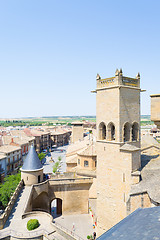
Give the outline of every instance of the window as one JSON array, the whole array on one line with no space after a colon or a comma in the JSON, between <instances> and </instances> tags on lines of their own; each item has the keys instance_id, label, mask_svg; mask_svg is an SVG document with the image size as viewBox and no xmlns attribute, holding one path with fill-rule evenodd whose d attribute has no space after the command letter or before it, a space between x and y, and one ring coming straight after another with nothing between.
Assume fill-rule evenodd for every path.
<instances>
[{"instance_id":1,"label":"window","mask_svg":"<svg viewBox=\"0 0 160 240\"><path fill-rule=\"evenodd\" d=\"M125 123L124 128L124 142L129 141L130 141L130 124L129 123Z\"/></svg>"},{"instance_id":2,"label":"window","mask_svg":"<svg viewBox=\"0 0 160 240\"><path fill-rule=\"evenodd\" d=\"M97 167L97 159L95 162L95 167Z\"/></svg>"},{"instance_id":3,"label":"window","mask_svg":"<svg viewBox=\"0 0 160 240\"><path fill-rule=\"evenodd\" d=\"M144 199L142 194L141 199L141 206L143 209L144 205Z\"/></svg>"},{"instance_id":4,"label":"window","mask_svg":"<svg viewBox=\"0 0 160 240\"><path fill-rule=\"evenodd\" d=\"M107 134L108 134L107 138L110 142L111 141L115 140L115 125L113 123L109 123L107 127Z\"/></svg>"},{"instance_id":5,"label":"window","mask_svg":"<svg viewBox=\"0 0 160 240\"><path fill-rule=\"evenodd\" d=\"M125 173L123 173L123 182L125 182Z\"/></svg>"},{"instance_id":6,"label":"window","mask_svg":"<svg viewBox=\"0 0 160 240\"><path fill-rule=\"evenodd\" d=\"M102 140L106 139L106 126L102 121L99 126L99 139Z\"/></svg>"},{"instance_id":7,"label":"window","mask_svg":"<svg viewBox=\"0 0 160 240\"><path fill-rule=\"evenodd\" d=\"M88 166L88 161L84 161L84 167L88 167L89 165Z\"/></svg>"},{"instance_id":8,"label":"window","mask_svg":"<svg viewBox=\"0 0 160 240\"><path fill-rule=\"evenodd\" d=\"M131 210L131 207L130 198L127 202L127 213L129 214Z\"/></svg>"},{"instance_id":9,"label":"window","mask_svg":"<svg viewBox=\"0 0 160 240\"><path fill-rule=\"evenodd\" d=\"M138 139L138 129L139 131L138 123L135 122L132 126L132 141L137 141Z\"/></svg>"},{"instance_id":10,"label":"window","mask_svg":"<svg viewBox=\"0 0 160 240\"><path fill-rule=\"evenodd\" d=\"M38 183L40 183L40 175L38 175Z\"/></svg>"},{"instance_id":11,"label":"window","mask_svg":"<svg viewBox=\"0 0 160 240\"><path fill-rule=\"evenodd\" d=\"M80 159L78 159L78 164L80 164Z\"/></svg>"}]
</instances>

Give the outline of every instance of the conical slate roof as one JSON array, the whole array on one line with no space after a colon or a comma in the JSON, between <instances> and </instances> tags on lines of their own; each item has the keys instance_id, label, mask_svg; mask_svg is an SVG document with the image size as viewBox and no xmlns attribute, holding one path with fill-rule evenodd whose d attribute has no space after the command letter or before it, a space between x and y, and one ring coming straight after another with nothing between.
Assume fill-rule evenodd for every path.
<instances>
[{"instance_id":1,"label":"conical slate roof","mask_svg":"<svg viewBox=\"0 0 160 240\"><path fill-rule=\"evenodd\" d=\"M42 168L43 167L41 163L35 150L34 146L31 146L30 150L29 151L22 167L22 170L28 170L26 171L32 170L30 171L34 170L37 170Z\"/></svg>"}]
</instances>

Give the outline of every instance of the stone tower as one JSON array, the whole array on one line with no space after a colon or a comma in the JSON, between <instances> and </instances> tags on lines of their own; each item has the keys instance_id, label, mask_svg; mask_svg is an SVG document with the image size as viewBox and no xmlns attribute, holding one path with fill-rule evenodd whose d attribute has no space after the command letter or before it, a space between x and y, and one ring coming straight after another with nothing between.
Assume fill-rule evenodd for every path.
<instances>
[{"instance_id":1,"label":"stone tower","mask_svg":"<svg viewBox=\"0 0 160 240\"><path fill-rule=\"evenodd\" d=\"M43 181L43 167L41 163L35 150L34 146L31 146L31 147L28 154L27 155L26 160L25 158L24 163L21 169L21 179L23 179L25 185L31 185L39 183Z\"/></svg>"},{"instance_id":2,"label":"stone tower","mask_svg":"<svg viewBox=\"0 0 160 240\"><path fill-rule=\"evenodd\" d=\"M140 75L138 74L136 78L124 77L121 69L116 71L114 77L103 79L97 74L96 102L96 108L97 140L97 214L98 234L101 234L121 220L126 216L126 205L129 195L131 185L133 180L132 175L136 170L140 168L140 90Z\"/></svg>"},{"instance_id":3,"label":"stone tower","mask_svg":"<svg viewBox=\"0 0 160 240\"><path fill-rule=\"evenodd\" d=\"M83 123L81 122L72 122L72 131L71 142L74 143L80 140L83 140L84 129L83 128Z\"/></svg>"}]
</instances>

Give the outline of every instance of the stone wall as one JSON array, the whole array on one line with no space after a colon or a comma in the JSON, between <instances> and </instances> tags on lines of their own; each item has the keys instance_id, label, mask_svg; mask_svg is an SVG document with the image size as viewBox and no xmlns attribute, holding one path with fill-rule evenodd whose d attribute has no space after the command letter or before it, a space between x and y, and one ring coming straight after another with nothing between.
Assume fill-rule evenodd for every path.
<instances>
[{"instance_id":1,"label":"stone wall","mask_svg":"<svg viewBox=\"0 0 160 240\"><path fill-rule=\"evenodd\" d=\"M24 184L23 185L23 180L21 180L16 189L15 190L15 191L10 200L4 212L0 217L0 229L4 229L3 228L10 214L19 194L22 189Z\"/></svg>"},{"instance_id":2,"label":"stone wall","mask_svg":"<svg viewBox=\"0 0 160 240\"><path fill-rule=\"evenodd\" d=\"M128 214L129 214L136 210L138 208L147 208L152 206L152 205L151 201L147 192L145 192L143 193L135 194L130 196L130 199L128 204L127 202Z\"/></svg>"},{"instance_id":3,"label":"stone wall","mask_svg":"<svg viewBox=\"0 0 160 240\"><path fill-rule=\"evenodd\" d=\"M88 207L89 191L91 186L93 182L92 178L83 177L85 178L81 178L59 179L59 178L51 180L48 180L42 183L33 185L31 188L30 193L26 202L25 211L24 210L25 213L30 212L33 210L40 210L48 212L50 212L51 201L58 198L62 200L62 213L65 214L72 214L74 213L79 214L88 213ZM96 195L95 190L92 190L92 193Z\"/></svg>"}]
</instances>

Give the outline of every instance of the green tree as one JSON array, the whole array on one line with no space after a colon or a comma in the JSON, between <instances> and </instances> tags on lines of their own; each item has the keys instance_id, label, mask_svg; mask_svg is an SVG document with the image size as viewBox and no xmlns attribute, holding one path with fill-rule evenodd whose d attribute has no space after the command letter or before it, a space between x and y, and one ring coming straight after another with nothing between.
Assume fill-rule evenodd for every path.
<instances>
[{"instance_id":1,"label":"green tree","mask_svg":"<svg viewBox=\"0 0 160 240\"><path fill-rule=\"evenodd\" d=\"M58 161L54 164L53 169L53 173L57 172L57 170L59 166L59 162Z\"/></svg>"},{"instance_id":2,"label":"green tree","mask_svg":"<svg viewBox=\"0 0 160 240\"><path fill-rule=\"evenodd\" d=\"M21 179L21 176L19 172L18 174L6 176L4 179L4 183L2 184L0 184L0 201L2 202L2 206L5 208L7 205L11 197L15 190Z\"/></svg>"},{"instance_id":3,"label":"green tree","mask_svg":"<svg viewBox=\"0 0 160 240\"><path fill-rule=\"evenodd\" d=\"M46 155L46 154L42 152L38 154L39 159L41 162L43 158L44 159Z\"/></svg>"}]
</instances>

